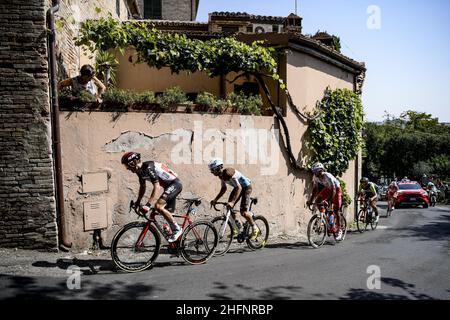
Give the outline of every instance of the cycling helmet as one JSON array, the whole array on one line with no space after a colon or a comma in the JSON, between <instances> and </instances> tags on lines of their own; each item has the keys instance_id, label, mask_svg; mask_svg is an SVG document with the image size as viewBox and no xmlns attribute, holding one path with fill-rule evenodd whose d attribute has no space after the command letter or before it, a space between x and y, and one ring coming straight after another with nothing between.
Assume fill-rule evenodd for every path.
<instances>
[{"instance_id":1,"label":"cycling helmet","mask_svg":"<svg viewBox=\"0 0 450 320\"><path fill-rule=\"evenodd\" d=\"M222 160L218 158L213 158L215 159L210 160L208 164L209 171L210 170L214 170L218 168L223 165L223 161Z\"/></svg>"},{"instance_id":2,"label":"cycling helmet","mask_svg":"<svg viewBox=\"0 0 450 320\"><path fill-rule=\"evenodd\" d=\"M360 179L360 183L368 183L369 181L370 180L366 177L364 177Z\"/></svg>"},{"instance_id":3,"label":"cycling helmet","mask_svg":"<svg viewBox=\"0 0 450 320\"><path fill-rule=\"evenodd\" d=\"M325 170L324 165L322 163L318 162L319 163L315 163L312 167L311 169L313 173L314 174L315 174L320 171L322 170L323 171Z\"/></svg>"},{"instance_id":4,"label":"cycling helmet","mask_svg":"<svg viewBox=\"0 0 450 320\"><path fill-rule=\"evenodd\" d=\"M128 166L132 161L139 161L141 157L140 153L132 152L127 152L122 156L121 163Z\"/></svg>"}]
</instances>

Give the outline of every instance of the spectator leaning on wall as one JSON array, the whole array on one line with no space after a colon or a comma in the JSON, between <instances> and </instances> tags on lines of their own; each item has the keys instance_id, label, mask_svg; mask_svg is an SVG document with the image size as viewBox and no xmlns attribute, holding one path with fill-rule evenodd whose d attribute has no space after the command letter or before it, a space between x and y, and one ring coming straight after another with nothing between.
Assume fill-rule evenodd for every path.
<instances>
[{"instance_id":1,"label":"spectator leaning on wall","mask_svg":"<svg viewBox=\"0 0 450 320\"><path fill-rule=\"evenodd\" d=\"M101 96L106 89L106 87L95 75L94 68L90 65L83 65L80 70L80 75L75 77L62 80L58 84L58 91L59 91L66 87L71 87L73 95L76 95L83 91L87 91L88 92L97 98L97 101L101 102Z\"/></svg>"}]
</instances>

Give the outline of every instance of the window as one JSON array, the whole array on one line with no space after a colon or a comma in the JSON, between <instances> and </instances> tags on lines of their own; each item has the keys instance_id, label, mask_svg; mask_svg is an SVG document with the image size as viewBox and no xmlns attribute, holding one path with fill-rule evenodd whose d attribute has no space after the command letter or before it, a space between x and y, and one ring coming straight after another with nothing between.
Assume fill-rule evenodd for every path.
<instances>
[{"instance_id":1,"label":"window","mask_svg":"<svg viewBox=\"0 0 450 320\"><path fill-rule=\"evenodd\" d=\"M245 82L241 85L234 85L234 92L238 93L241 92L248 96L251 95L259 95L259 86L257 83L253 82Z\"/></svg>"},{"instance_id":2,"label":"window","mask_svg":"<svg viewBox=\"0 0 450 320\"><path fill-rule=\"evenodd\" d=\"M239 27L237 26L222 26L222 32L232 33L239 32Z\"/></svg>"},{"instance_id":3,"label":"window","mask_svg":"<svg viewBox=\"0 0 450 320\"><path fill-rule=\"evenodd\" d=\"M277 25L273 25L272 28L273 32L275 33L279 33L279 26Z\"/></svg>"},{"instance_id":4,"label":"window","mask_svg":"<svg viewBox=\"0 0 450 320\"><path fill-rule=\"evenodd\" d=\"M161 0L144 0L144 19L162 19L162 9Z\"/></svg>"}]
</instances>

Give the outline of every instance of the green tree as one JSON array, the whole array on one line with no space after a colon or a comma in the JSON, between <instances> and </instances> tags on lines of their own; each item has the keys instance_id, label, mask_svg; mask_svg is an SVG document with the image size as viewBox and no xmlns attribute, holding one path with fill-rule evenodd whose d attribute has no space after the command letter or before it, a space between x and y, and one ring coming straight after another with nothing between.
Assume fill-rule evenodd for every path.
<instances>
[{"instance_id":1,"label":"green tree","mask_svg":"<svg viewBox=\"0 0 450 320\"><path fill-rule=\"evenodd\" d=\"M384 175L389 177L412 176L418 178L425 174L431 174L446 177L450 175L450 131L448 127L439 123L438 119L429 114L407 110L399 118L386 114L383 124L371 123L365 123L363 134L365 144L364 153L363 174L373 179L377 179Z\"/></svg>"}]
</instances>

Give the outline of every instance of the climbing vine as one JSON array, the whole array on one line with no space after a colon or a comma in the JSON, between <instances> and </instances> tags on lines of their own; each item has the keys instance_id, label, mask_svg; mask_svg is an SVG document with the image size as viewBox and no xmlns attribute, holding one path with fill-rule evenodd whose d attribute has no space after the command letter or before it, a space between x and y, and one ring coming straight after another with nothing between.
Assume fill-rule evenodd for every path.
<instances>
[{"instance_id":1,"label":"climbing vine","mask_svg":"<svg viewBox=\"0 0 450 320\"><path fill-rule=\"evenodd\" d=\"M136 56L133 62L144 63L156 68L169 67L174 74L183 71L193 72L202 71L212 77L233 72L265 73L270 75L276 80L280 79L277 73L277 64L272 54L275 49L262 46L262 41L256 41L249 45L230 37L219 38L206 41L188 38L182 34L163 32L152 27L147 23L140 21L130 21L123 24L109 16L98 20L88 20L83 24L76 42L78 46L86 46L91 52L118 49L123 53L126 48L133 47L136 51Z\"/></svg>"},{"instance_id":2,"label":"climbing vine","mask_svg":"<svg viewBox=\"0 0 450 320\"><path fill-rule=\"evenodd\" d=\"M163 32L151 27L148 23L140 21L119 22L110 16L84 22L75 43L79 46L85 46L92 52L118 49L123 53L125 49L132 47L136 52L134 57L130 57L130 61L134 63L145 63L159 69L168 66L174 74L181 71L194 72L204 72L211 77L228 74L233 72L254 76L263 90L284 134L284 143L291 166L295 169L302 170L307 170L299 164L292 151L289 132L287 125L279 107L274 103L264 79L270 78L278 82L279 87L286 93L288 105L299 119L310 124L310 133L313 140L308 144L315 154L314 160L320 160L327 164L331 172L341 174L348 166L348 161L356 156L361 140L359 136L361 130L362 108L359 97L348 90L334 92L328 91L319 108L320 112L313 117L309 117L300 112L293 102L291 95L277 72L277 65L274 55L275 49L263 46L263 41L256 41L251 44L241 42L232 37L223 37L204 41L196 39L191 39L182 34ZM319 118L321 112L325 112L324 116Z\"/></svg>"},{"instance_id":3,"label":"climbing vine","mask_svg":"<svg viewBox=\"0 0 450 320\"><path fill-rule=\"evenodd\" d=\"M310 138L306 145L313 153L310 164L318 161L323 163L328 171L336 176L340 176L349 168L349 162L357 157L362 144L361 132L363 123L363 109L360 97L352 91L347 89L340 89L332 90L327 87L323 100L317 104L321 112L321 116L310 123L308 130Z\"/></svg>"}]
</instances>

